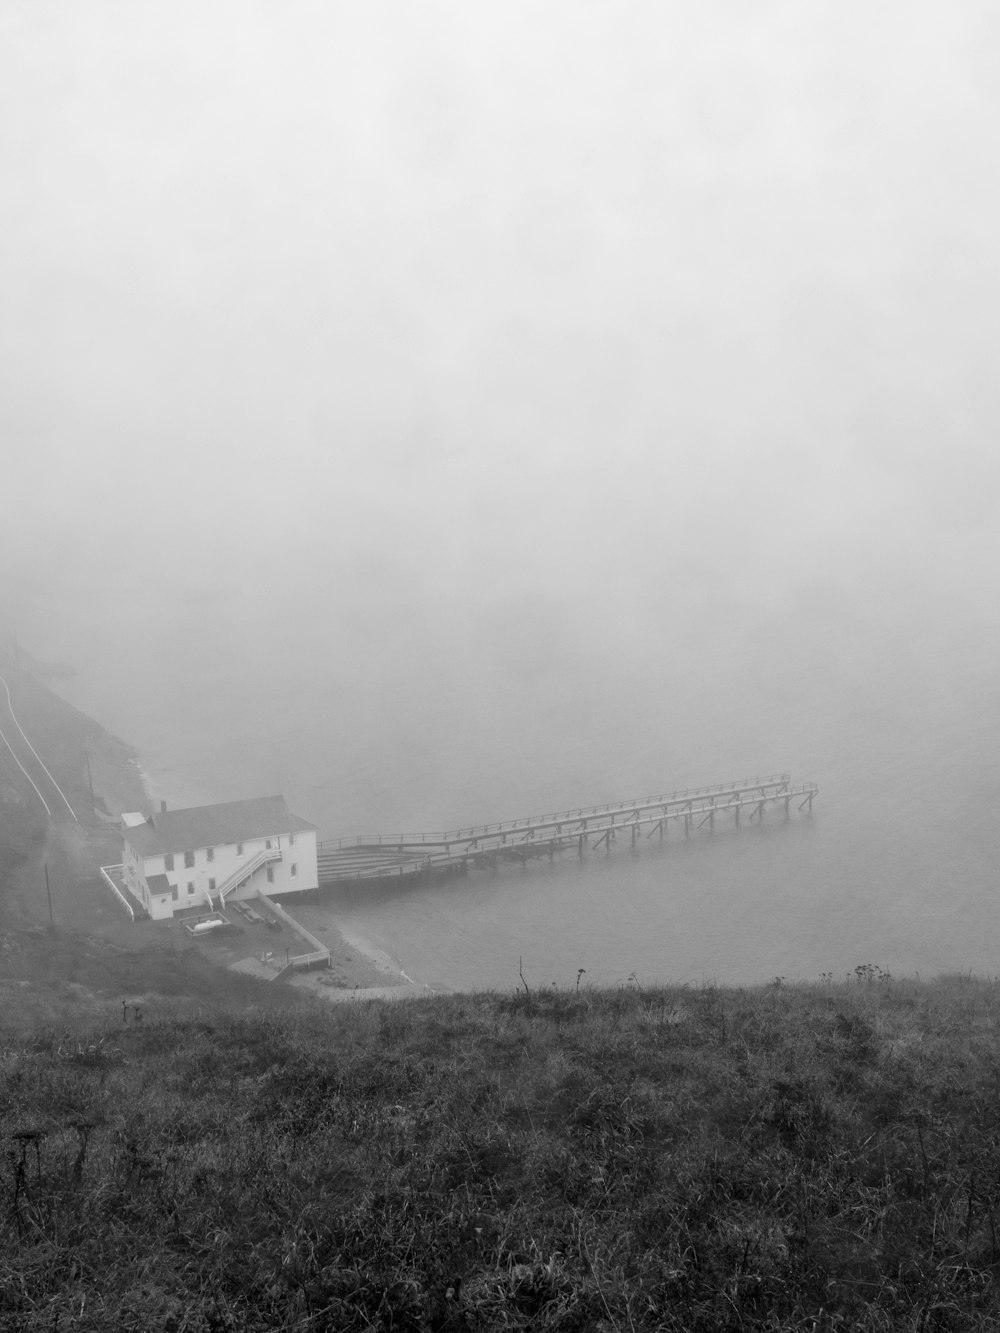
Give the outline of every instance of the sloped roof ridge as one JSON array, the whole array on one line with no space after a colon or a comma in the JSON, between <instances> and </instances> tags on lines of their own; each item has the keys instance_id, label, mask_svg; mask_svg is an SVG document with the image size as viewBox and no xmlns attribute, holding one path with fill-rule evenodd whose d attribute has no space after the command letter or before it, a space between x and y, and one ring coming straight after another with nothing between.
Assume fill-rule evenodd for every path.
<instances>
[{"instance_id":1,"label":"sloped roof ridge","mask_svg":"<svg viewBox=\"0 0 1000 1333\"><path fill-rule=\"evenodd\" d=\"M152 822L124 830L124 839L142 855L151 855L178 852L301 831L315 831L316 826L292 813L282 794L155 813Z\"/></svg>"}]
</instances>

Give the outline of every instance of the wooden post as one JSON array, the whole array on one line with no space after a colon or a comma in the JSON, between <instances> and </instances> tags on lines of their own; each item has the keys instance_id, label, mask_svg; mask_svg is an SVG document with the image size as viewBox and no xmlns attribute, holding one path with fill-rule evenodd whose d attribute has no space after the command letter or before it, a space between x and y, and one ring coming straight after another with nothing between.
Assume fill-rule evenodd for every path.
<instances>
[{"instance_id":1,"label":"wooden post","mask_svg":"<svg viewBox=\"0 0 1000 1333\"><path fill-rule=\"evenodd\" d=\"M96 807L93 788L92 776L88 745L85 736L82 741L84 750L89 791L92 813L96 814Z\"/></svg>"}]
</instances>

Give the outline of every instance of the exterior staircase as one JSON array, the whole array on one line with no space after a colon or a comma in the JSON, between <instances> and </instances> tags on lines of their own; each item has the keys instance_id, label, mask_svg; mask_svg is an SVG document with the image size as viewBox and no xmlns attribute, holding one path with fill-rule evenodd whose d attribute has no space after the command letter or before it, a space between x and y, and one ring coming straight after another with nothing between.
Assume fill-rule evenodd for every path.
<instances>
[{"instance_id":1,"label":"exterior staircase","mask_svg":"<svg viewBox=\"0 0 1000 1333\"><path fill-rule=\"evenodd\" d=\"M224 907L227 894L234 891L252 877L260 868L269 863L282 859L282 853L279 847L261 850L241 865L218 886L215 891L218 896L220 909Z\"/></svg>"}]
</instances>

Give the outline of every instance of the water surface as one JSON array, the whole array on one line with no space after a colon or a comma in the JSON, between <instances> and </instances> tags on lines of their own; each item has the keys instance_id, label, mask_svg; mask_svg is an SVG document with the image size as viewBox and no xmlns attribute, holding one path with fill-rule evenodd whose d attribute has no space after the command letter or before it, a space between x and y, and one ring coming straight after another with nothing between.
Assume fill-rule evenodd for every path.
<instances>
[{"instance_id":1,"label":"water surface","mask_svg":"<svg viewBox=\"0 0 1000 1333\"><path fill-rule=\"evenodd\" d=\"M423 622L376 615L316 616L287 597L285 611L305 650L295 656L282 636L258 636L238 595L174 606L164 613L174 632L159 640L153 620L109 666L103 635L115 618L145 614L116 597L76 618L53 606L37 616L34 647L77 663L77 677L59 684L69 698L138 745L157 797L177 805L279 791L326 836L453 827L781 770L821 784L814 812L785 821L777 807L758 825L646 841L638 849L570 855L427 886L374 885L334 894L344 925L368 935L418 980L462 988L518 985L518 959L534 983L572 984L581 966L590 981L809 978L870 962L896 973L995 969L1000 928L997 899L1000 700L994 668L998 643L995 621L972 603L878 587L852 592L827 583L770 606L725 602L668 609L617 641L594 622L566 621L530 604L495 628L469 631L435 607Z\"/></svg>"}]
</instances>

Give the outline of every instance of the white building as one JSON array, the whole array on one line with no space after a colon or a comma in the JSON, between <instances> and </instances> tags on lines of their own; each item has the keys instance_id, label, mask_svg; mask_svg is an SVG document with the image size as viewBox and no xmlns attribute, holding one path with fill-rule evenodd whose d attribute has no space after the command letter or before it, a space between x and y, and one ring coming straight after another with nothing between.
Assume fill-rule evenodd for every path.
<instances>
[{"instance_id":1,"label":"white building","mask_svg":"<svg viewBox=\"0 0 1000 1333\"><path fill-rule=\"evenodd\" d=\"M122 816L123 850L122 875L125 887L146 909L153 919L168 918L184 908L224 907L228 901L255 897L257 890L279 895L318 887L316 827L290 812L282 795L172 811L163 810L149 817L133 813Z\"/></svg>"}]
</instances>

